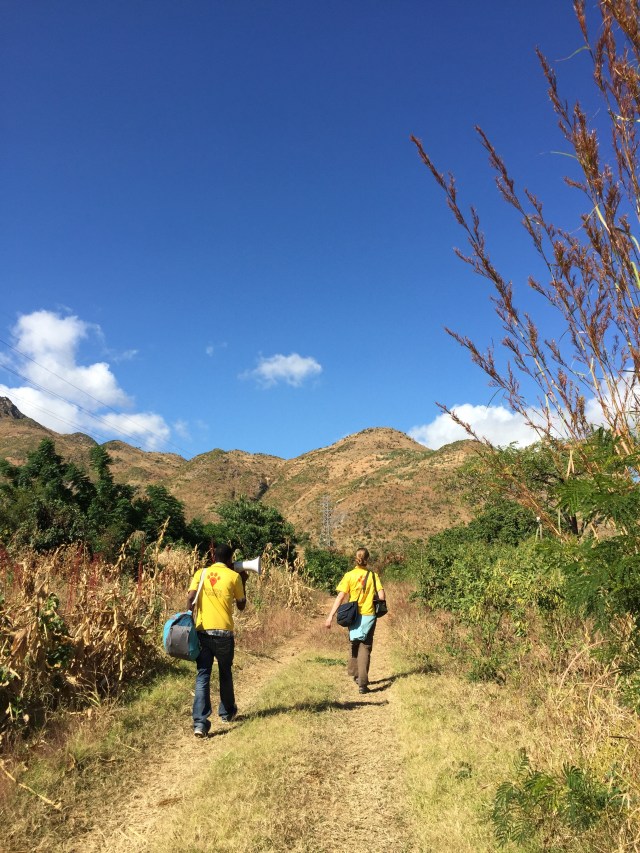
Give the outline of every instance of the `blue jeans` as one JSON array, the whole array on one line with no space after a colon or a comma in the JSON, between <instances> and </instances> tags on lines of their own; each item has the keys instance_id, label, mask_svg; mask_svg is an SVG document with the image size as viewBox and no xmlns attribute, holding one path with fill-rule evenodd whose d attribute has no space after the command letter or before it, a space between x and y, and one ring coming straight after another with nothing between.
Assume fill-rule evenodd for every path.
<instances>
[{"instance_id":1,"label":"blue jeans","mask_svg":"<svg viewBox=\"0 0 640 853\"><path fill-rule=\"evenodd\" d=\"M232 634L228 636L213 636L199 630L198 635L201 647L200 653L196 661L197 669L195 692L192 715L194 727L199 727L208 732L210 725L209 718L212 712L210 692L210 680L214 657L218 664L220 701L218 708L218 714L222 718L235 714L237 710L234 694L232 668L234 653L234 638Z\"/></svg>"}]
</instances>

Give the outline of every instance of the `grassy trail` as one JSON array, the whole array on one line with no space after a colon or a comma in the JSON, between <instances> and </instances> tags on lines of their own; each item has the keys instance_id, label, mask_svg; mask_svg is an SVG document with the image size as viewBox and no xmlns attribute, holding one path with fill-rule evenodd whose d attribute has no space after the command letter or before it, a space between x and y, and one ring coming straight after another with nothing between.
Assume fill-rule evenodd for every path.
<instances>
[{"instance_id":1,"label":"grassy trail","mask_svg":"<svg viewBox=\"0 0 640 853\"><path fill-rule=\"evenodd\" d=\"M242 715L230 726L214 725L212 736L203 742L192 738L188 718L167 744L162 744L118 798L97 811L93 830L65 847L66 853L85 851L145 851L149 853L237 853L241 851L304 851L308 853L340 853L360 848L370 851L493 851L491 832L480 816L483 794L475 769L490 773L497 756L508 760L504 739L498 745L484 729L486 705L493 704L487 689L398 663L388 620L380 620L372 661L370 694L362 697L346 674L344 631L334 628L329 634L319 621L271 658L251 658L237 673L237 693Z\"/></svg>"},{"instance_id":2,"label":"grassy trail","mask_svg":"<svg viewBox=\"0 0 640 853\"><path fill-rule=\"evenodd\" d=\"M210 737L203 741L192 738L188 694L174 728L161 732L150 717L145 735L151 744L142 761L136 757L106 798L85 800L81 832L32 848L74 853L257 853L261 851L298 851L302 853L341 853L355 850L454 853L496 851L486 816L487 805L496 783L506 773L522 732L516 717L508 713L509 698L494 687L472 685L452 675L441 675L424 665L413 665L393 638L392 617L379 621L371 664L371 692L363 697L346 673L346 632L336 627L327 633L320 616L271 656L239 655L235 677L240 716L229 726L215 722ZM500 720L500 735L492 726L491 719Z\"/></svg>"}]
</instances>

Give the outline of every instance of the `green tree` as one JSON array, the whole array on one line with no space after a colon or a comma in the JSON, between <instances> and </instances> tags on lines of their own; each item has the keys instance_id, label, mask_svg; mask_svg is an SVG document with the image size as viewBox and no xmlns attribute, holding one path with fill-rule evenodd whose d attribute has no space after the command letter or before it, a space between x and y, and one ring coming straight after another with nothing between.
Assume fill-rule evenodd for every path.
<instances>
[{"instance_id":1,"label":"green tree","mask_svg":"<svg viewBox=\"0 0 640 853\"><path fill-rule=\"evenodd\" d=\"M170 541L190 540L191 533L185 521L183 504L161 485L148 486L144 497L136 498L136 490L132 485L115 483L111 470L112 459L103 447L93 446L90 455L90 463L94 476L93 480L82 470L72 463L66 462L56 451L52 440L44 439L21 467L0 459L0 535L4 540L43 550L80 540L95 550L112 557L135 530L142 529L151 541L157 538L162 527L167 523L165 534Z\"/></svg>"},{"instance_id":2,"label":"green tree","mask_svg":"<svg viewBox=\"0 0 640 853\"><path fill-rule=\"evenodd\" d=\"M338 583L344 574L352 567L349 557L334 549L326 549L305 547L305 563L306 573L314 585L329 592L334 592Z\"/></svg>"},{"instance_id":3,"label":"green tree","mask_svg":"<svg viewBox=\"0 0 640 853\"><path fill-rule=\"evenodd\" d=\"M75 465L65 462L55 449L52 439L44 439L35 451L28 454L26 463L21 466L14 466L3 460L0 470L4 480L0 489L0 528L7 539L11 538L18 544L44 550L87 538L89 531L85 512L92 499L93 487L88 477Z\"/></svg>"},{"instance_id":4,"label":"green tree","mask_svg":"<svg viewBox=\"0 0 640 853\"><path fill-rule=\"evenodd\" d=\"M216 541L229 542L234 548L239 550L243 558L250 559L262 554L267 544L271 543L281 558L291 561L295 556L296 535L293 526L285 520L277 509L257 501L251 500L243 496L235 500L222 504L217 510L221 520L215 527Z\"/></svg>"},{"instance_id":5,"label":"green tree","mask_svg":"<svg viewBox=\"0 0 640 853\"><path fill-rule=\"evenodd\" d=\"M188 536L188 528L185 520L183 504L162 485L149 485L145 491L145 498L138 501L136 507L138 514L140 529L144 531L148 539L157 539L163 526L166 522L165 537L171 541L187 540Z\"/></svg>"},{"instance_id":6,"label":"green tree","mask_svg":"<svg viewBox=\"0 0 640 853\"><path fill-rule=\"evenodd\" d=\"M139 517L134 501L136 490L133 486L115 483L111 470L112 458L103 447L96 445L90 450L90 459L91 467L96 476L92 499L87 509L87 515L95 545L101 551L113 554L137 527Z\"/></svg>"}]
</instances>

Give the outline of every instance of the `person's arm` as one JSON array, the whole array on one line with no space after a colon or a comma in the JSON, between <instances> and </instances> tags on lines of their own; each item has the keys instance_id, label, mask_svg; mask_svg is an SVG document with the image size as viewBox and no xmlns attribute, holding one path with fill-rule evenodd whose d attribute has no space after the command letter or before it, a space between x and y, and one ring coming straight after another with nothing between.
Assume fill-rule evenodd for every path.
<instances>
[{"instance_id":1,"label":"person's arm","mask_svg":"<svg viewBox=\"0 0 640 853\"><path fill-rule=\"evenodd\" d=\"M192 611L194 602L196 595L197 590L192 590L188 592L187 603L187 610Z\"/></svg>"},{"instance_id":2,"label":"person's arm","mask_svg":"<svg viewBox=\"0 0 640 853\"><path fill-rule=\"evenodd\" d=\"M386 597L384 589L381 582L380 576L376 573L377 582L378 582L377 588L378 598L383 601L386 600Z\"/></svg>"},{"instance_id":3,"label":"person's arm","mask_svg":"<svg viewBox=\"0 0 640 853\"><path fill-rule=\"evenodd\" d=\"M325 622L325 627L330 630L332 622L336 612L346 596L346 592L338 592L331 609L329 614Z\"/></svg>"},{"instance_id":4,"label":"person's arm","mask_svg":"<svg viewBox=\"0 0 640 853\"><path fill-rule=\"evenodd\" d=\"M238 573L240 576L242 583L242 597L236 600L236 605L239 611L241 611L245 609L247 601L246 598L246 583L248 576L248 572L245 570Z\"/></svg>"}]
</instances>

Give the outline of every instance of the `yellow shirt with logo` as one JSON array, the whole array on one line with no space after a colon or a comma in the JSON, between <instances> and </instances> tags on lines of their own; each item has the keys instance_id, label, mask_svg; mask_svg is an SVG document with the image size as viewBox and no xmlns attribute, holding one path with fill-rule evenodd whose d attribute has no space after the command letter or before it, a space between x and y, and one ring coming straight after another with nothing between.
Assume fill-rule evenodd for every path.
<instances>
[{"instance_id":1,"label":"yellow shirt with logo","mask_svg":"<svg viewBox=\"0 0 640 853\"><path fill-rule=\"evenodd\" d=\"M337 587L338 592L347 593L349 602L358 598L358 608L360 615L374 615L375 611L373 598L374 594L374 582L373 577L375 574L375 580L378 593L383 589L379 575L372 570L370 572L365 591L363 585L367 576L368 570L361 567L356 567L345 574Z\"/></svg>"},{"instance_id":2,"label":"yellow shirt with logo","mask_svg":"<svg viewBox=\"0 0 640 853\"><path fill-rule=\"evenodd\" d=\"M215 629L233 631L234 627L233 614L234 601L239 601L245 597L242 580L239 574L222 563L215 563L211 566L196 572L192 579L189 591L197 591L202 572L207 572L197 604L196 623L196 630L211 630Z\"/></svg>"}]
</instances>

